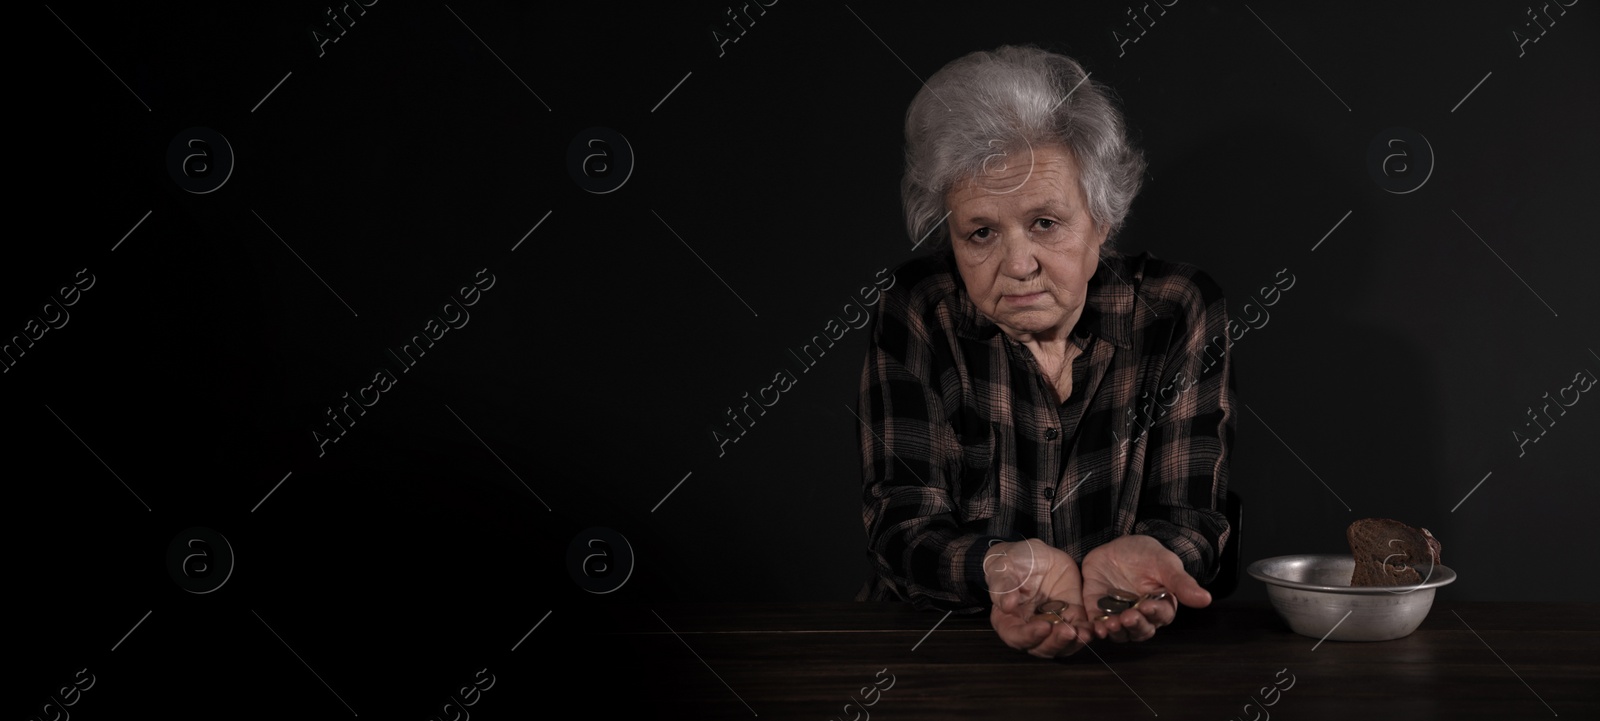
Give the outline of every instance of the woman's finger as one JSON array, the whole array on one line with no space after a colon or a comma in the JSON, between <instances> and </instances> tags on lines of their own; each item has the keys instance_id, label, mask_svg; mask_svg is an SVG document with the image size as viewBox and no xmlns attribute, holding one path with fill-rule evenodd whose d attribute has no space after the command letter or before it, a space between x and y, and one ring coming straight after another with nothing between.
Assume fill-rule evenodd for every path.
<instances>
[{"instance_id":1,"label":"woman's finger","mask_svg":"<svg viewBox=\"0 0 1600 721\"><path fill-rule=\"evenodd\" d=\"M1150 616L1151 611L1135 608L1124 612L1123 617L1124 634L1128 641L1139 642L1152 638L1158 626Z\"/></svg>"},{"instance_id":2,"label":"woman's finger","mask_svg":"<svg viewBox=\"0 0 1600 721\"><path fill-rule=\"evenodd\" d=\"M1071 654L1082 648L1076 630L1070 623L1062 622L1052 625L1050 633L1037 645L1028 652L1033 655L1046 658L1053 658Z\"/></svg>"}]
</instances>

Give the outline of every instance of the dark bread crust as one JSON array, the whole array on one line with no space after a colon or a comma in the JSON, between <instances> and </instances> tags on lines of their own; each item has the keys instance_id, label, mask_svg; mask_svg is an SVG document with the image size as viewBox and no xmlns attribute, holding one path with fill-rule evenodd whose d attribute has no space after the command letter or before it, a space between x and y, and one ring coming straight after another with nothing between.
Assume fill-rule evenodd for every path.
<instances>
[{"instance_id":1,"label":"dark bread crust","mask_svg":"<svg viewBox=\"0 0 1600 721\"><path fill-rule=\"evenodd\" d=\"M1369 518L1353 522L1347 530L1347 537L1355 563L1350 586L1392 586L1421 584L1434 565L1439 563L1442 546L1427 529L1415 528L1391 519Z\"/></svg>"}]
</instances>

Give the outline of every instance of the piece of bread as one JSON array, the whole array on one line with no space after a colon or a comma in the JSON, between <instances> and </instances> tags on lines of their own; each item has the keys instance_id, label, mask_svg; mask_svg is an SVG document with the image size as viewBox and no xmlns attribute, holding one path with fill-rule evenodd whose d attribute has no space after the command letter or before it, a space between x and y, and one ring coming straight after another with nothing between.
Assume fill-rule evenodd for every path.
<instances>
[{"instance_id":1,"label":"piece of bread","mask_svg":"<svg viewBox=\"0 0 1600 721\"><path fill-rule=\"evenodd\" d=\"M1415 528L1391 519L1369 518L1353 522L1347 530L1347 537L1355 562L1350 586L1395 586L1421 584L1432 572L1433 565L1440 562L1441 543L1426 529Z\"/></svg>"}]
</instances>

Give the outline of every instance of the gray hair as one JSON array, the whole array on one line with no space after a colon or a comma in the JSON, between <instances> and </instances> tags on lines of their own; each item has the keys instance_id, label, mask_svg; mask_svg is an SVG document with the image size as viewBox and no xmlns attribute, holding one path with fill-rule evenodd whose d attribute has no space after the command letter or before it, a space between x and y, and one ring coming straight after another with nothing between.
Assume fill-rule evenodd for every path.
<instances>
[{"instance_id":1,"label":"gray hair","mask_svg":"<svg viewBox=\"0 0 1600 721\"><path fill-rule=\"evenodd\" d=\"M1069 148L1079 169L1092 220L1107 231L1106 253L1140 187L1145 166L1142 154L1127 141L1123 120L1108 87L1089 79L1081 66L1071 58L1032 46L1003 46L993 51L977 51L952 61L927 80L908 107L905 125L905 170L901 186L907 230L913 240L931 239L935 245L949 241L945 197L960 178L977 176L988 158L1023 147L1056 144Z\"/></svg>"}]
</instances>

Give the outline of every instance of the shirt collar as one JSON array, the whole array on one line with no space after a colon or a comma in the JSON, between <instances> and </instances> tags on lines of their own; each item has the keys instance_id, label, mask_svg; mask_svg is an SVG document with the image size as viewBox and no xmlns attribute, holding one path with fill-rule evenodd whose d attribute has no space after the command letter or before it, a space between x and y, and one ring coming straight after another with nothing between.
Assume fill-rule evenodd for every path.
<instances>
[{"instance_id":1,"label":"shirt collar","mask_svg":"<svg viewBox=\"0 0 1600 721\"><path fill-rule=\"evenodd\" d=\"M1101 258L1096 272L1088 281L1084 308L1071 334L1073 341L1085 349L1092 338L1103 337L1119 348L1130 348L1136 299L1133 284L1140 280L1143 256L1131 258L1113 252ZM976 340L986 340L1002 331L1000 327L981 313L967 292L953 257L947 249L943 254L946 269L954 283L956 302L956 329L959 336Z\"/></svg>"}]
</instances>

